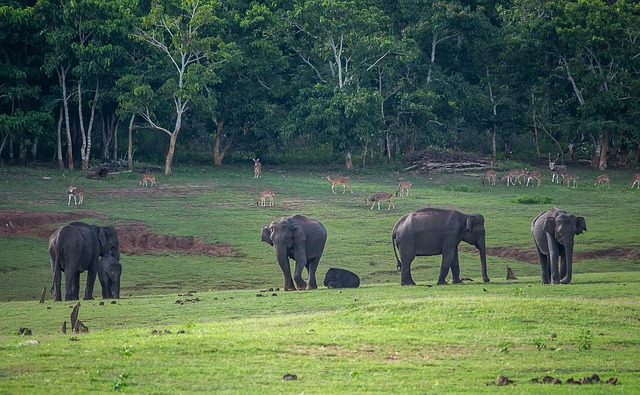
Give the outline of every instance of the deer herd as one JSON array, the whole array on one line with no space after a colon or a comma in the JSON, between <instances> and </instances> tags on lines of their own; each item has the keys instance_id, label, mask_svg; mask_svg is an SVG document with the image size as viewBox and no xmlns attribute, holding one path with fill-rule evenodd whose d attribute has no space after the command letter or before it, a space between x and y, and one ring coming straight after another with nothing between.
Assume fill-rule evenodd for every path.
<instances>
[{"instance_id":1,"label":"deer herd","mask_svg":"<svg viewBox=\"0 0 640 395\"><path fill-rule=\"evenodd\" d=\"M412 196L412 183L401 178L395 192L378 192L370 196L365 196L365 206L371 205L372 210L377 203L379 211L381 202L385 201L389 204L387 210L395 209L394 197ZM536 187L541 187L542 173L538 170L529 171L525 169L514 169L506 172L499 178L499 182L506 182L507 186L515 184ZM552 172L551 182L573 188L577 188L579 177L574 173L568 173L566 165L558 165L549 158L549 168ZM322 179L329 181L331 185L331 191L336 194L336 187L342 186L344 195L348 188L353 195L353 190L350 184L350 177L335 177L327 176ZM82 205L84 200L84 189L80 186L71 184L68 189L68 205L70 205L72 197L75 205ZM275 206L275 192L269 189L261 192L255 204L260 207ZM488 184L492 186L496 185L498 181L498 172L494 169L487 169L482 176L482 185ZM140 187L157 186L155 175L144 173L138 183ZM601 174L593 182L594 187L599 188L603 183L610 190L611 182L608 174ZM254 165L254 178L260 178L262 174L262 165L259 159L253 159ZM640 172L628 182L632 189L640 189Z\"/></svg>"}]
</instances>

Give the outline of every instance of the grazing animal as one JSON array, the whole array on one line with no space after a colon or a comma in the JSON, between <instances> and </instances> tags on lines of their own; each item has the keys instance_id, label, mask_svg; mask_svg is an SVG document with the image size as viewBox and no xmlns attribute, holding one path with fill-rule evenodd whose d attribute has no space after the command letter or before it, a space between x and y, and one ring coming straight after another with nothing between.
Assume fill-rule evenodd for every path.
<instances>
[{"instance_id":1,"label":"grazing animal","mask_svg":"<svg viewBox=\"0 0 640 395\"><path fill-rule=\"evenodd\" d=\"M261 176L261 171L262 165L259 158L257 159L253 159L254 163L254 178L260 178Z\"/></svg>"},{"instance_id":2,"label":"grazing animal","mask_svg":"<svg viewBox=\"0 0 640 395\"><path fill-rule=\"evenodd\" d=\"M78 186L71 185L68 189L68 205L70 205L71 200L72 196L74 200L74 204L76 205L80 204L81 205L83 204L84 194L84 190L82 187Z\"/></svg>"},{"instance_id":3,"label":"grazing animal","mask_svg":"<svg viewBox=\"0 0 640 395\"><path fill-rule=\"evenodd\" d=\"M402 179L401 178L397 190L395 194L397 198L397 196L403 197L406 193L407 196L412 196L412 190L411 192L412 184L410 181L405 181Z\"/></svg>"},{"instance_id":4,"label":"grazing animal","mask_svg":"<svg viewBox=\"0 0 640 395\"><path fill-rule=\"evenodd\" d=\"M571 184L569 183L573 182L573 188L577 188L577 182L578 176L574 173L566 173L562 175L562 180L561 185L564 185L566 181L567 188Z\"/></svg>"},{"instance_id":5,"label":"grazing animal","mask_svg":"<svg viewBox=\"0 0 640 395\"><path fill-rule=\"evenodd\" d=\"M541 172L537 170L533 170L535 171L527 172L525 174L526 184L527 188L529 186L529 182L531 182L533 188L534 184L534 181L537 180L537 186L541 186Z\"/></svg>"},{"instance_id":6,"label":"grazing animal","mask_svg":"<svg viewBox=\"0 0 640 395\"><path fill-rule=\"evenodd\" d=\"M378 205L378 210L380 210L380 202L383 201L387 201L388 203L388 209L389 211L392 206L395 210L395 206L392 200L394 196L394 194L386 192L379 192L370 197L366 197L365 199L365 203L367 206L369 202L373 202L371 209L375 206L376 201Z\"/></svg>"},{"instance_id":7,"label":"grazing animal","mask_svg":"<svg viewBox=\"0 0 640 395\"><path fill-rule=\"evenodd\" d=\"M273 206L275 201L275 192L271 190L265 190L259 194L258 201L257 199L256 205L259 206L265 207L266 205L266 200L268 197L270 204L269 202L269 206Z\"/></svg>"},{"instance_id":8,"label":"grazing animal","mask_svg":"<svg viewBox=\"0 0 640 395\"><path fill-rule=\"evenodd\" d=\"M631 189L635 188L633 187L637 185L637 189L640 189L640 173L637 173L629 182L630 185L631 183Z\"/></svg>"},{"instance_id":9,"label":"grazing animal","mask_svg":"<svg viewBox=\"0 0 640 395\"><path fill-rule=\"evenodd\" d=\"M336 191L335 190L336 185L342 185L343 187L343 195L346 191L346 187L350 189L351 193L353 193L353 191L350 185L350 178L348 177L337 177L333 178L329 176L324 177L324 179L330 182L332 191L335 195Z\"/></svg>"},{"instance_id":10,"label":"grazing animal","mask_svg":"<svg viewBox=\"0 0 640 395\"><path fill-rule=\"evenodd\" d=\"M144 186L146 187L150 185L151 186L157 186L157 183L154 175L152 174L143 174L142 177L139 182L139 186Z\"/></svg>"},{"instance_id":11,"label":"grazing animal","mask_svg":"<svg viewBox=\"0 0 640 395\"><path fill-rule=\"evenodd\" d=\"M359 287L360 283L360 278L354 273L348 270L336 268L329 268L325 276L324 283L325 286L331 288L355 288Z\"/></svg>"},{"instance_id":12,"label":"grazing animal","mask_svg":"<svg viewBox=\"0 0 640 395\"><path fill-rule=\"evenodd\" d=\"M550 157L549 160L549 167L552 171L552 182L560 183L560 177L564 175L567 171L567 167L563 165L556 165L556 161L551 161Z\"/></svg>"},{"instance_id":13,"label":"grazing animal","mask_svg":"<svg viewBox=\"0 0 640 395\"><path fill-rule=\"evenodd\" d=\"M609 189L610 187L610 177L606 174L602 174L595 179L594 183L594 187L598 187L601 183L605 183Z\"/></svg>"},{"instance_id":14,"label":"grazing animal","mask_svg":"<svg viewBox=\"0 0 640 395\"><path fill-rule=\"evenodd\" d=\"M520 184L522 184L521 179L524 175L525 175L526 171L522 169L514 169L516 170L511 170L506 173L502 178L501 176L501 181L507 180L506 181L508 187L510 184L515 185L516 185L516 181Z\"/></svg>"},{"instance_id":15,"label":"grazing animal","mask_svg":"<svg viewBox=\"0 0 640 395\"><path fill-rule=\"evenodd\" d=\"M493 169L489 169L484 172L482 183L483 187L487 181L488 181L490 185L494 186L496 185L497 171Z\"/></svg>"}]
</instances>

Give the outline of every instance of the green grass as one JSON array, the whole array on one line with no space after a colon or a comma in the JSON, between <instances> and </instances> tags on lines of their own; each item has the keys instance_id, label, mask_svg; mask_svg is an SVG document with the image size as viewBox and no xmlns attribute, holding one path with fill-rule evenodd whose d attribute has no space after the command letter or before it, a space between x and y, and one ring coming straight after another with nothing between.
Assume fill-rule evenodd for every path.
<instances>
[{"instance_id":1,"label":"green grass","mask_svg":"<svg viewBox=\"0 0 640 395\"><path fill-rule=\"evenodd\" d=\"M157 175L158 189L137 187L138 174L121 173L100 181L82 179L82 173L0 167L0 224L6 226L4 211L80 213L87 221L120 226L141 221L157 234L199 237L205 241L226 243L238 253L234 258L161 252L123 256L122 300L100 305L101 300L81 301L80 318L91 330L88 334L60 334L62 322L69 319L72 302L38 302L42 288L51 286L46 237L20 236L0 238L0 384L0 393L192 393L197 391L228 393L490 393L514 390L519 393L599 393L634 392L639 385L640 335L640 259L602 256L575 261L573 284L566 286L541 286L537 261L524 262L511 257L487 257L491 283L482 283L477 252L463 244L460 255L463 276L476 280L459 285L435 286L441 257L418 257L412 265L417 287L400 287L390 239L391 228L401 215L424 206L449 207L485 215L488 246L531 252L534 248L529 227L534 216L554 205L586 218L588 231L576 239L576 251L584 253L615 248L640 249L640 194L625 184L633 171L611 172L612 190L593 188L589 181L600 173L583 169L577 190L551 185L548 170L541 188L480 186L480 178L457 174L401 175L391 170L370 170L351 173L354 194L331 194L329 183L321 178L330 172L264 166L264 178L252 179L252 167L199 168L177 167L172 176ZM262 291L284 285L272 248L260 241L260 228L275 219L298 212L321 220L330 234L319 271L319 284L328 267L343 267L360 274L363 286L356 290ZM380 191L394 191L399 177L412 180L414 197L395 199L396 210L368 210L363 196ZM562 379L587 377L595 372L603 379L619 377L618 385L553 386L528 382L547 375ZM87 190L83 207L67 206L65 189L72 180ZM276 207L256 208L256 194L265 189L276 190ZM500 374L515 381L515 389L486 385ZM507 265L512 268L519 280L505 280ZM33 336L17 336L21 327L31 328ZM297 374L296 381L282 381L285 373ZM62 224L47 224L44 234ZM36 339L39 345L26 345L24 341ZM194 296L178 296L192 290Z\"/></svg>"}]
</instances>

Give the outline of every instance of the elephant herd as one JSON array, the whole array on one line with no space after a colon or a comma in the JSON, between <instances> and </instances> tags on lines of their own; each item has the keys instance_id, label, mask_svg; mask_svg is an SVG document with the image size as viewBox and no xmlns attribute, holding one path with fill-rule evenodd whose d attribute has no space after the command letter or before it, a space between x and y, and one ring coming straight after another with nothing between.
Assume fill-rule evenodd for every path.
<instances>
[{"instance_id":1,"label":"elephant herd","mask_svg":"<svg viewBox=\"0 0 640 395\"><path fill-rule=\"evenodd\" d=\"M393 227L391 238L398 269L401 275L401 285L415 285L411 272L411 264L416 256L443 255L437 284L446 284L446 278L451 270L453 283L461 283L458 247L462 240L479 250L483 282L490 282L487 272L484 218L481 214L466 214L456 210L429 208L424 208L402 216ZM53 274L54 301L61 301L61 275L65 274L65 301L79 299L79 278L81 272L88 271L84 299L92 299L94 284L97 274L101 284L103 298L119 298L121 272L120 251L116 229L110 226L104 227L78 222L73 222L56 230L51 236L49 242L50 263ZM284 289L288 291L317 289L316 272L326 244L328 230L317 220L298 214L272 222L262 228L261 241L274 247L277 261L284 276ZM540 263L542 284L569 284L572 279L572 261L574 237L587 230L585 219L554 207L538 215L530 225ZM332 268L326 272L324 285L333 288L359 287L361 281L356 274L344 269ZM296 261L292 277L290 258ZM305 267L308 275L306 282L302 277Z\"/></svg>"}]
</instances>

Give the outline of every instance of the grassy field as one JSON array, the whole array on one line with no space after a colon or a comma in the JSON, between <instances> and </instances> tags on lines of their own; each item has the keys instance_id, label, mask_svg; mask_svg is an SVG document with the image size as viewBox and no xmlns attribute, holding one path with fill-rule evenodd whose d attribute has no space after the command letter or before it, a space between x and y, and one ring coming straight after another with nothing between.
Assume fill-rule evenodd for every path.
<instances>
[{"instance_id":1,"label":"grassy field","mask_svg":"<svg viewBox=\"0 0 640 395\"><path fill-rule=\"evenodd\" d=\"M360 170L350 173L354 194L333 194L323 176L343 174L335 169L296 169L264 165L262 179L253 179L252 164L241 167L175 167L173 176L157 175L158 188L139 188L137 173L121 173L100 181L84 179L82 171L60 173L51 169L0 168L0 356L0 394L37 393L192 393L197 391L223 393L489 393L514 390L519 393L635 393L640 387L640 192L628 187L633 171L610 171L612 189L592 187L598 173L581 167L577 190L550 184L551 172L545 169L541 188L481 186L478 174L402 174L389 168ZM44 304L37 303L43 288L50 289L52 277L48 261L47 238L54 229L74 219L115 227L136 243L129 251L123 251L122 298L115 304L99 299L81 302L79 318L89 327L89 333L62 335L61 328L75 302L53 302L49 293ZM461 285L435 286L441 257L417 257L412 266L416 287L401 287L391 244L391 228L403 214L426 206L453 207L468 213L482 213L486 219L489 283L482 283L478 254L472 246L461 244L462 277L474 279ZM260 242L261 227L282 216L300 213L320 220L328 228L328 241L319 269L319 285L330 266L355 271L363 280L360 289L282 292L283 281L272 247ZM573 283L566 286L542 286L529 224L536 215L554 205L586 218L588 231L577 238ZM369 210L364 203L365 196L382 191L394 191L400 176L413 182L413 197L395 198L396 210ZM66 188L74 181L86 189L84 206L67 206ZM566 379L587 377L597 373L603 382L615 376L617 384L566 385ZM266 188L276 190L276 206L263 208L254 205L259 192ZM223 247L221 256L198 252L201 245ZM492 384L500 374L515 382L504 389ZM561 379L562 385L531 383L546 376ZM198 238L198 246L179 247L194 237ZM505 280L508 265L519 279ZM30 328L31 336L17 335L20 328ZM297 380L283 380L284 374L296 374ZM101 295L98 281L93 296Z\"/></svg>"}]
</instances>

